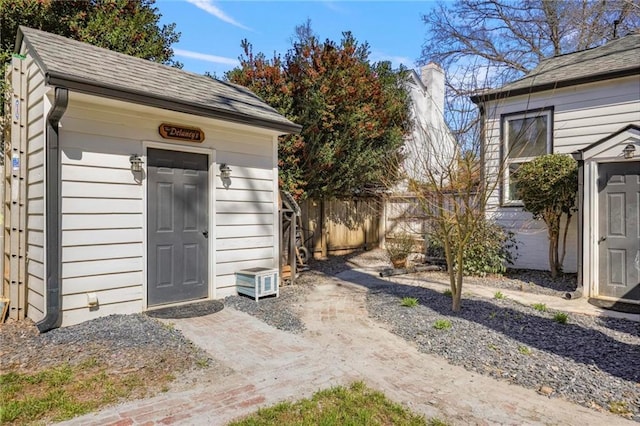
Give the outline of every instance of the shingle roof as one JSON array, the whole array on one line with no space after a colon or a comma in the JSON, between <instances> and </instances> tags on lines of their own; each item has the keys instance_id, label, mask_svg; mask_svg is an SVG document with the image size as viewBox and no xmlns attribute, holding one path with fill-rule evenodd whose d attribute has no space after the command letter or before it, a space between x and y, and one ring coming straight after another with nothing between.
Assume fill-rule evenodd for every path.
<instances>
[{"instance_id":1,"label":"shingle roof","mask_svg":"<svg viewBox=\"0 0 640 426\"><path fill-rule=\"evenodd\" d=\"M500 88L486 91L471 98L474 102L495 99L501 97L513 96L589 82L636 74L640 74L640 33L633 33L624 37L613 40L602 46L545 59L534 69L524 77Z\"/></svg>"},{"instance_id":2,"label":"shingle roof","mask_svg":"<svg viewBox=\"0 0 640 426\"><path fill-rule=\"evenodd\" d=\"M25 42L38 64L42 69L48 84L82 92L115 98L192 114L248 124L290 133L298 133L301 127L285 118L246 88L182 70L116 52L42 31L20 26L15 49L20 49L20 43Z\"/></svg>"}]
</instances>

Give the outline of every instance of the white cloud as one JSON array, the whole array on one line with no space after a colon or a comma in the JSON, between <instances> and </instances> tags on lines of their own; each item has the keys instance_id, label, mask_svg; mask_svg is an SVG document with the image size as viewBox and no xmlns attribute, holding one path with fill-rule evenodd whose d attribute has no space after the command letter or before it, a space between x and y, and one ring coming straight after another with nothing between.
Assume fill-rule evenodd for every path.
<instances>
[{"instance_id":1,"label":"white cloud","mask_svg":"<svg viewBox=\"0 0 640 426\"><path fill-rule=\"evenodd\" d=\"M235 26L246 30L253 31L252 29L238 22L223 11L219 8L213 4L212 0L185 0L188 2L212 15L221 20L225 22Z\"/></svg>"},{"instance_id":2,"label":"white cloud","mask_svg":"<svg viewBox=\"0 0 640 426\"><path fill-rule=\"evenodd\" d=\"M239 60L235 59L213 55L197 52L179 49L174 49L174 53L176 56L194 59L213 63L220 64L236 66L239 65Z\"/></svg>"}]
</instances>

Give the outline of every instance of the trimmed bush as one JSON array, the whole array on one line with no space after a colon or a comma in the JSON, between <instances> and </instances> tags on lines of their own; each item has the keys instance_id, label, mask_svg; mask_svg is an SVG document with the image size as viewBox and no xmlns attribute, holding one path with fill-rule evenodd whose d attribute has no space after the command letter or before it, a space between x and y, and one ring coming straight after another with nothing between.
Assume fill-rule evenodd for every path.
<instances>
[{"instance_id":1,"label":"trimmed bush","mask_svg":"<svg viewBox=\"0 0 640 426\"><path fill-rule=\"evenodd\" d=\"M478 228L477 232L473 234L464 251L463 268L463 274L469 276L485 276L488 274L501 274L505 272L507 264L513 264L515 258L511 253L510 249L517 249L515 238L513 233L504 231L502 227L491 221L484 221ZM430 257L438 257L445 258L444 248L442 243L434 234L427 237L428 246L426 255ZM455 252L456 248L451 248ZM457 264L453 266L457 269Z\"/></svg>"}]
</instances>

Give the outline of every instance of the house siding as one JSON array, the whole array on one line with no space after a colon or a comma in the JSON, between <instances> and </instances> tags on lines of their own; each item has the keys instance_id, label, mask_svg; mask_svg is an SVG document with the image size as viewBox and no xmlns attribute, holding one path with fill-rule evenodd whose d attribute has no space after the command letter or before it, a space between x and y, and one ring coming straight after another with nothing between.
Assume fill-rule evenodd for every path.
<instances>
[{"instance_id":1,"label":"house siding","mask_svg":"<svg viewBox=\"0 0 640 426\"><path fill-rule=\"evenodd\" d=\"M485 134L486 139L485 158L487 182L493 190L487 208L488 215L510 231L515 232L518 242L518 258L513 267L533 269L548 269L548 241L546 228L542 222L533 219L530 213L526 212L520 207L506 207L500 205L500 184L496 185L495 177L500 163L500 115L553 107L553 152L567 154L587 146L619 130L630 123L640 123L640 83L638 77L634 76L601 82L581 85L550 91L515 97L500 101L488 102L485 106ZM567 253L564 264L564 272L577 272L577 218L573 217L567 241Z\"/></svg>"},{"instance_id":2,"label":"house siding","mask_svg":"<svg viewBox=\"0 0 640 426\"><path fill-rule=\"evenodd\" d=\"M210 172L216 174L210 196L214 201L214 211L209 211L210 221L215 227L209 238L215 238L213 260L214 283L210 297L222 297L235 293L235 271L249 267L277 267L277 227L275 221L277 173L273 156L274 136L249 130L229 129L208 120L187 115L85 96L79 97L72 94L70 105L62 119L61 144L62 273L63 325L68 325L106 314L138 312L146 309L146 247L145 184L137 182L130 168L129 156L133 153L144 154L146 145L161 148L165 144L175 149L199 147L212 150L215 163ZM165 141L157 132L160 122L178 123L201 128L206 134L205 142L198 144ZM219 176L219 163L227 163L232 169L231 186L225 190ZM87 306L88 292L96 292L100 309L90 311Z\"/></svg>"},{"instance_id":3,"label":"house siding","mask_svg":"<svg viewBox=\"0 0 640 426\"><path fill-rule=\"evenodd\" d=\"M36 322L43 318L45 309L45 248L44 228L45 182L45 175L44 171L45 157L46 117L50 104L46 94L48 89L44 82L44 76L36 64L29 51L25 53L24 66L26 73L26 97L27 101L26 134L27 185L26 190L26 249L27 317Z\"/></svg>"}]
</instances>

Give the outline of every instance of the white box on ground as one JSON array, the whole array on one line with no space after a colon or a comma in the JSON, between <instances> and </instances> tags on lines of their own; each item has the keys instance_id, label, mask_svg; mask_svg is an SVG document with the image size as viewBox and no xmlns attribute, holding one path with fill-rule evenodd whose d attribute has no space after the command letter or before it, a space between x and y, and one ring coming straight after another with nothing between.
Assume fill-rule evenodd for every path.
<instances>
[{"instance_id":1,"label":"white box on ground","mask_svg":"<svg viewBox=\"0 0 640 426\"><path fill-rule=\"evenodd\" d=\"M260 267L250 268L239 271L236 272L236 284L238 293L253 297L257 302L259 297L271 295L279 296L278 274L278 270L276 269Z\"/></svg>"}]
</instances>

